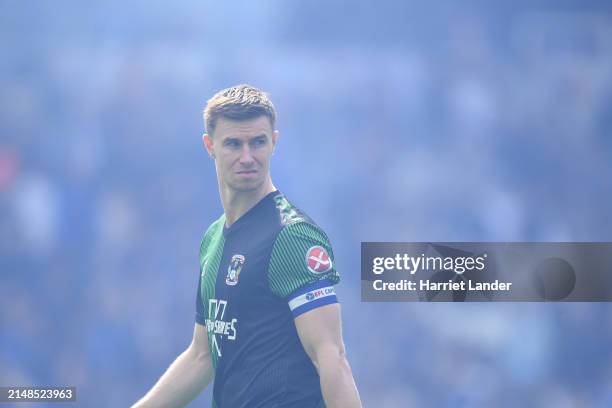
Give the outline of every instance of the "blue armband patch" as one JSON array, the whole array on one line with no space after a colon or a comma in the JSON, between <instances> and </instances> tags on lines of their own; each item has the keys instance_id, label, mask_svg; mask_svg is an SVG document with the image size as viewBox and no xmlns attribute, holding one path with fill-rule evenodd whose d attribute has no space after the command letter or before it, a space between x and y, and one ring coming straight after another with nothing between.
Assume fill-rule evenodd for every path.
<instances>
[{"instance_id":1,"label":"blue armband patch","mask_svg":"<svg viewBox=\"0 0 612 408\"><path fill-rule=\"evenodd\" d=\"M329 304L337 303L338 302L333 284L329 280L325 279L304 286L298 289L288 296L288 303L294 317L294 318L310 310Z\"/></svg>"}]
</instances>

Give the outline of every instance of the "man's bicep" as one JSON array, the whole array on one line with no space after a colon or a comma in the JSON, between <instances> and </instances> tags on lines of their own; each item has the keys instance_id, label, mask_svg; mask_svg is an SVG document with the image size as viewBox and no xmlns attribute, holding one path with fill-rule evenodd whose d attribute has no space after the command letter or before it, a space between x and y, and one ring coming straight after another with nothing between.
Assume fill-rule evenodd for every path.
<instances>
[{"instance_id":1,"label":"man's bicep","mask_svg":"<svg viewBox=\"0 0 612 408\"><path fill-rule=\"evenodd\" d=\"M294 319L298 335L305 350L311 359L316 362L321 354L327 352L335 352L344 353L344 347L342 338L340 308L339 303L333 303L313 309L298 316Z\"/></svg>"},{"instance_id":2,"label":"man's bicep","mask_svg":"<svg viewBox=\"0 0 612 408\"><path fill-rule=\"evenodd\" d=\"M190 347L192 351L200 355L209 356L209 351L208 338L207 333L206 326L200 324L196 322L194 326L194 331L192 341Z\"/></svg>"}]
</instances>

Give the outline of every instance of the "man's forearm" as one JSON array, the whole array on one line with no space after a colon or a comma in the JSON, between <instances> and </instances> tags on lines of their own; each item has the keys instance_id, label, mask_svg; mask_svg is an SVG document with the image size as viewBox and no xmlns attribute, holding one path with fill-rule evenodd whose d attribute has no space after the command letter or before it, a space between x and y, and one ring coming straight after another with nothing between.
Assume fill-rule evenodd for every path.
<instances>
[{"instance_id":1,"label":"man's forearm","mask_svg":"<svg viewBox=\"0 0 612 408\"><path fill-rule=\"evenodd\" d=\"M188 347L171 365L148 393L131 408L177 407L183 407L195 398L210 382L213 376L213 370L211 360L208 355L197 354Z\"/></svg>"},{"instance_id":2,"label":"man's forearm","mask_svg":"<svg viewBox=\"0 0 612 408\"><path fill-rule=\"evenodd\" d=\"M327 408L333 408L337 407L348 408L361 408L361 403L359 395L352 373L350 366L345 356L336 352L328 352L320 356L316 365L320 378L321 388L325 403Z\"/></svg>"}]
</instances>

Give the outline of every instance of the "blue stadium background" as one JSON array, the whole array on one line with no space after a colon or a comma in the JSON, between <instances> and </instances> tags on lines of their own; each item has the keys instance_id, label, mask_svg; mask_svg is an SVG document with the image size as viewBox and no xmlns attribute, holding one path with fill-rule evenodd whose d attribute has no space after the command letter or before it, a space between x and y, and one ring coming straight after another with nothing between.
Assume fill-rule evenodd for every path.
<instances>
[{"instance_id":1,"label":"blue stadium background","mask_svg":"<svg viewBox=\"0 0 612 408\"><path fill-rule=\"evenodd\" d=\"M602 303L552 304L369 304L359 302L360 241L608 241L612 239L612 6L608 2L548 1L487 2L483 1L287 1L246 2L180 1L30 2L4 0L0 20L0 385L75 385L81 407L127 406L141 396L191 340L199 242L205 227L221 213L214 168L201 145L202 107L216 90L242 82L268 89L279 111L280 144L271 166L276 185L329 232L343 279L338 289L344 313L344 334L352 366L365 406L389 408L410 406L469 407L513 406L604 407L612 404L612 306ZM191 406L209 406L208 390Z\"/></svg>"}]
</instances>

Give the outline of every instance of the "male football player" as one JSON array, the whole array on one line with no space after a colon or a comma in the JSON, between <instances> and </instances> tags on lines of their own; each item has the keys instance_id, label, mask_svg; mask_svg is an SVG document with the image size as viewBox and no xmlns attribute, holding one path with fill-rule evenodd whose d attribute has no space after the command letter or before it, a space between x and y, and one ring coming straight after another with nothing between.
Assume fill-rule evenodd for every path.
<instances>
[{"instance_id":1,"label":"male football player","mask_svg":"<svg viewBox=\"0 0 612 408\"><path fill-rule=\"evenodd\" d=\"M200 278L197 290L195 328L191 344L172 364L154 386L135 406L140 407L165 407L184 406L201 392L214 377L213 407L227 408L316 407L361 407L361 402L345 352L341 330L340 309L333 285L339 281L329 240L323 230L276 189L271 179L269 165L280 133L275 129L276 111L266 93L247 85L240 85L220 91L209 100L204 112L206 132L202 141L215 164L224 214L207 229L200 246Z\"/></svg>"}]
</instances>

